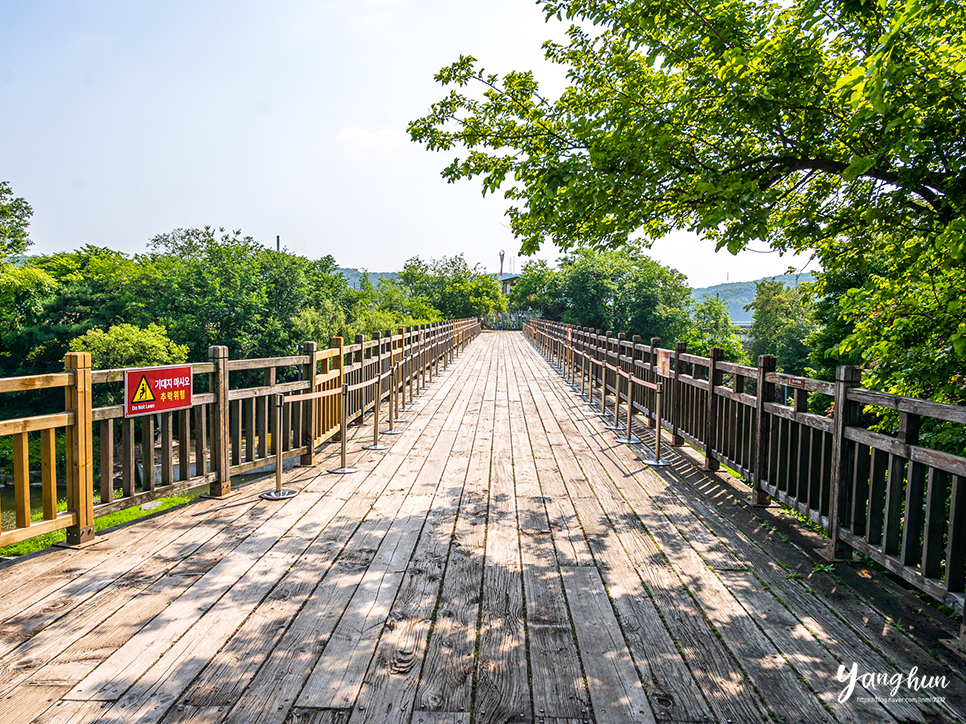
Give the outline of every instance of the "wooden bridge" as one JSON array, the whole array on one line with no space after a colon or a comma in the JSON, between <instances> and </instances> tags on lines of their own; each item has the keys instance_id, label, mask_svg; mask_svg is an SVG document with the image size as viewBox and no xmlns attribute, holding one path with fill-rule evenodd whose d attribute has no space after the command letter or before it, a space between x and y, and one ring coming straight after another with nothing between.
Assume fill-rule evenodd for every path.
<instances>
[{"instance_id":1,"label":"wooden bridge","mask_svg":"<svg viewBox=\"0 0 966 724\"><path fill-rule=\"evenodd\" d=\"M344 429L351 474L330 474L341 452L332 439L309 461L320 431L303 421L306 437L286 436L290 455L305 463L285 473L285 486L299 493L285 502L261 500L270 482L256 483L102 534L85 547L59 549L0 569L0 722L213 722L469 724L475 722L605 723L658 722L946 722L966 718L966 666L937 641L956 630L927 604L902 591L871 567L825 562L813 553L825 540L776 507L751 507L748 488L733 478L699 470L700 459L681 448L663 450L673 465L657 469L640 461L654 453L654 433L641 414L634 422L641 445L622 445L567 381L538 353L538 347L573 366L574 357L532 335L536 348L517 332L473 334L434 358L449 362L422 390L387 452L361 449L373 436L368 418ZM229 456L249 438L242 430L212 468L245 465ZM243 405L223 418L227 429L248 428ZM849 672L858 680L849 694Z\"/></svg>"}]
</instances>

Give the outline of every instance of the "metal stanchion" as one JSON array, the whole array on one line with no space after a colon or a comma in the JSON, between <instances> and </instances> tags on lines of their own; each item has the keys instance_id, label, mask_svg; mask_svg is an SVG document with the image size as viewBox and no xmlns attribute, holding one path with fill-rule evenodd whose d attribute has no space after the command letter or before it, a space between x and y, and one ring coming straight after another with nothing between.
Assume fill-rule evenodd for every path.
<instances>
[{"instance_id":1,"label":"metal stanchion","mask_svg":"<svg viewBox=\"0 0 966 724\"><path fill-rule=\"evenodd\" d=\"M581 367L580 390L580 396L586 398L587 396L585 389L585 372L587 357L586 353L582 351L581 356Z\"/></svg>"},{"instance_id":2,"label":"metal stanchion","mask_svg":"<svg viewBox=\"0 0 966 724\"><path fill-rule=\"evenodd\" d=\"M276 482L274 491L267 491L260 494L260 498L268 500L283 500L295 497L296 492L282 488L283 460L283 450L284 446L281 439L282 419L282 412L284 404L284 394L276 394L276 419L275 434L277 438L275 442L276 454Z\"/></svg>"},{"instance_id":3,"label":"metal stanchion","mask_svg":"<svg viewBox=\"0 0 966 724\"><path fill-rule=\"evenodd\" d=\"M639 444L641 441L633 436L633 416L634 408L633 403L634 381L633 375L629 375L628 380L627 402L626 423L626 435L622 438L618 438L617 442L625 444Z\"/></svg>"},{"instance_id":4,"label":"metal stanchion","mask_svg":"<svg viewBox=\"0 0 966 724\"><path fill-rule=\"evenodd\" d=\"M399 417L400 411L400 388L402 379L400 365L397 364L393 369L390 378L395 392L394 397L394 410L391 410L395 416L393 420L394 423L405 423L408 421ZM397 383L397 372L398 374L399 383Z\"/></svg>"},{"instance_id":5,"label":"metal stanchion","mask_svg":"<svg viewBox=\"0 0 966 724\"><path fill-rule=\"evenodd\" d=\"M594 361L592 358L588 358L588 367L589 371L588 376L588 396L587 403L592 409L594 402L594 378L593 371Z\"/></svg>"},{"instance_id":6,"label":"metal stanchion","mask_svg":"<svg viewBox=\"0 0 966 724\"><path fill-rule=\"evenodd\" d=\"M601 388L600 411L596 412L599 417L604 418L610 417L613 413L609 412L606 408L606 374L607 366L606 362L602 361L600 362L601 372Z\"/></svg>"},{"instance_id":7,"label":"metal stanchion","mask_svg":"<svg viewBox=\"0 0 966 724\"><path fill-rule=\"evenodd\" d=\"M388 417L389 429L382 431L382 435L399 435L403 431L395 429L395 420L394 409L396 401L396 390L393 382L395 367L390 370L390 395Z\"/></svg>"},{"instance_id":8,"label":"metal stanchion","mask_svg":"<svg viewBox=\"0 0 966 724\"><path fill-rule=\"evenodd\" d=\"M613 423L606 426L609 430L620 431L625 428L620 423L619 415L620 405L620 390L621 372L620 368L615 366L615 397L613 417L614 417Z\"/></svg>"},{"instance_id":9,"label":"metal stanchion","mask_svg":"<svg viewBox=\"0 0 966 724\"><path fill-rule=\"evenodd\" d=\"M347 410L348 404L348 384L343 384L342 395L342 411L340 435L341 441L341 465L339 468L331 469L328 472L335 474L344 474L355 473L359 469L347 465L347 461L346 457L347 451L347 420L348 414Z\"/></svg>"},{"instance_id":10,"label":"metal stanchion","mask_svg":"<svg viewBox=\"0 0 966 724\"><path fill-rule=\"evenodd\" d=\"M656 409L655 442L655 459L646 459L641 462L651 466L667 466L671 464L666 460L661 460L661 443L662 427L661 423L662 409L662 397L663 383L656 383Z\"/></svg>"},{"instance_id":11,"label":"metal stanchion","mask_svg":"<svg viewBox=\"0 0 966 724\"><path fill-rule=\"evenodd\" d=\"M413 410L414 404L412 397L411 375L407 374L407 370L411 364L411 359L406 357L401 364L400 377L400 381L402 401L402 407L398 410L401 412L409 412ZM406 381L409 380L410 394L408 405L406 399Z\"/></svg>"},{"instance_id":12,"label":"metal stanchion","mask_svg":"<svg viewBox=\"0 0 966 724\"><path fill-rule=\"evenodd\" d=\"M373 439L372 443L363 446L364 449L376 451L385 450L390 447L379 442L379 424L380 406L382 375L377 373L376 382L376 391L374 403L373 420Z\"/></svg>"}]
</instances>

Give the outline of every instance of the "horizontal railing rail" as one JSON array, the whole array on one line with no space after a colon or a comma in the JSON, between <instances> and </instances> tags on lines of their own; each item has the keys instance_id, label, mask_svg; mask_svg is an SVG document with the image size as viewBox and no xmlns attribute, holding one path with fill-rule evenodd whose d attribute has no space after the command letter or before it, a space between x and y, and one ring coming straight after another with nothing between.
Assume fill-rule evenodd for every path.
<instances>
[{"instance_id":1,"label":"horizontal railing rail","mask_svg":"<svg viewBox=\"0 0 966 724\"><path fill-rule=\"evenodd\" d=\"M639 338L530 318L524 326L524 335L584 394L586 388L592 401L614 395L616 412L622 403L642 414L650 427L655 426L654 390L647 383L663 382L667 393L660 424L669 432L673 446L688 442L704 455L704 469L716 470L721 463L743 475L753 486L752 503L759 506L776 499L825 529L828 535L825 553L831 559L847 558L856 550L961 614L966 580L966 458L923 445L919 434L925 419L966 425L966 408L863 389L858 367L838 367L835 383L776 372L774 355L761 356L756 368L723 361L721 349L713 348L707 357L687 353L685 343L677 342L673 349L662 349L658 338L644 345ZM865 405L898 412L898 433L889 436L861 425ZM829 417L808 412L811 395L826 395L832 402ZM638 383L628 384L628 375L633 375Z\"/></svg>"},{"instance_id":2,"label":"horizontal railing rail","mask_svg":"<svg viewBox=\"0 0 966 724\"><path fill-rule=\"evenodd\" d=\"M65 388L64 412L0 421L0 436L13 439L14 524L0 526L0 547L65 528L69 544L82 544L94 539L94 517L207 485L212 498L230 494L231 478L275 467L278 457L313 465L316 450L327 441L336 439L343 431L343 411L349 424L355 423L394 391L410 400L438 373L441 362L450 360L482 330L478 319L463 319L376 333L369 340L358 334L351 345L336 337L329 348L319 350L315 342L304 342L297 355L270 358L229 360L226 346L211 346L208 361L192 364L193 390L190 408L139 417L124 417L124 404L92 405L93 398L118 402L126 370L90 370L90 355L73 352L66 357L64 373L0 379L0 393L20 393ZM31 502L30 448L39 440L42 501ZM280 426L274 401L278 394L293 400L283 406ZM67 511L58 511L59 489L67 500Z\"/></svg>"}]
</instances>

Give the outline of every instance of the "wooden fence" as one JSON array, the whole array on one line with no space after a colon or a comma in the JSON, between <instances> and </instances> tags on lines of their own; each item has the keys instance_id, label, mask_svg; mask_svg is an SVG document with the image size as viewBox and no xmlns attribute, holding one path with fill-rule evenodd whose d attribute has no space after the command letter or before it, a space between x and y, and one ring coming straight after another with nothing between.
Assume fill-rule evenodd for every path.
<instances>
[{"instance_id":1,"label":"wooden fence","mask_svg":"<svg viewBox=\"0 0 966 724\"><path fill-rule=\"evenodd\" d=\"M302 464L312 464L317 446L341 433L344 389L348 423L362 422L362 416L394 386L398 394L411 398L480 331L479 319L465 319L377 333L368 341L359 334L351 345L336 337L329 348L318 350L315 342L304 343L298 356L263 359L229 360L226 346L211 346L208 362L193 364L194 390L191 409L125 419L123 405L93 408L92 403L99 386L104 390L121 388L125 370L91 370L88 353L68 353L63 373L0 379L0 394L65 388L64 412L0 421L0 435L13 437L16 526L0 531L0 547L66 528L68 545L82 544L94 539L94 517L205 485L214 498L229 494L232 477L274 466L279 444L284 460L298 457ZM40 440L42 501L39 520L33 520L30 492L29 446L36 435ZM301 396L327 392L332 393L284 405L281 430L277 430L273 400L276 395ZM66 483L67 510L58 512L58 479ZM58 471L58 446L63 450L66 470ZM99 467L99 482L95 485L95 466Z\"/></svg>"},{"instance_id":2,"label":"wooden fence","mask_svg":"<svg viewBox=\"0 0 966 724\"><path fill-rule=\"evenodd\" d=\"M661 424L669 431L672 444L689 443L705 455L705 469L714 470L724 463L753 484L752 503L765 506L772 497L807 517L827 530L827 556L842 559L857 550L961 614L963 609L966 568L966 458L920 446L919 433L924 418L966 425L966 408L862 389L858 367L838 367L835 383L776 373L774 356L760 356L757 368L723 362L721 349L711 349L709 358L688 354L685 343L677 342L673 350L662 349L658 338L645 345L639 339L530 318L524 329L525 335L583 391L603 388L655 425L655 385L660 382L665 389ZM872 431L860 425L864 405L897 411L900 430L895 437ZM809 396L826 394L833 402L831 417L808 413ZM666 376L658 374L659 355L670 361Z\"/></svg>"}]
</instances>

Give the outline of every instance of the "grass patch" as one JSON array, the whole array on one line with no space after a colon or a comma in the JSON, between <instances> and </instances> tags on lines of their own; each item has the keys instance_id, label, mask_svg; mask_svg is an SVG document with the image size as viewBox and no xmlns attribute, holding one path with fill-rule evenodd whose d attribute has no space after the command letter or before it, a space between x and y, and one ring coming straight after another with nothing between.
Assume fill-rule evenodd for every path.
<instances>
[{"instance_id":1,"label":"grass patch","mask_svg":"<svg viewBox=\"0 0 966 724\"><path fill-rule=\"evenodd\" d=\"M184 494L157 499L162 504L149 510L142 510L140 506L135 506L99 517L95 519L95 532L119 525L134 520L180 505L190 502L193 498ZM0 548L0 556L7 557L18 557L44 549L66 538L66 533L63 529L45 534L23 541ZM66 511L66 499L58 503L58 511ZM33 519L38 520L42 518L42 514L36 514Z\"/></svg>"}]
</instances>

